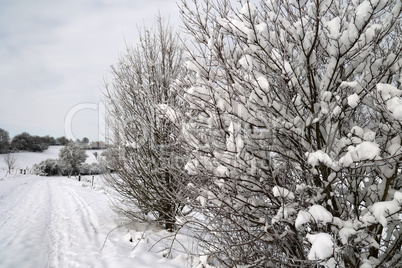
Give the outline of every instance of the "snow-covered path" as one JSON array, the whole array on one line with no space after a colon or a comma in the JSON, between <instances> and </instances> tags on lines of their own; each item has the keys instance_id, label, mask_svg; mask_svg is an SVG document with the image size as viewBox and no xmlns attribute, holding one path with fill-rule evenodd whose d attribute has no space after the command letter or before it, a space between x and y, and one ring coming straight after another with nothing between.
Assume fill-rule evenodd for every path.
<instances>
[{"instance_id":1,"label":"snow-covered path","mask_svg":"<svg viewBox=\"0 0 402 268\"><path fill-rule=\"evenodd\" d=\"M69 179L65 177L43 177L32 175L20 175L15 172L7 176L5 165L0 154L0 268L68 268L72 267L119 268L133 267L140 268L168 268L189 267L187 255L179 252L175 253L172 260L165 258L163 249L172 243L163 238L170 234L151 226L135 224L112 210L110 206L110 198L120 200L120 196L103 184L99 178L95 178L94 190L90 187L91 183L86 182L83 176L83 181L79 182L74 178ZM53 146L43 153L14 153L20 168L31 168L34 163L38 163L47 158L56 158L61 147ZM181 244L189 245L186 236L181 236Z\"/></svg>"},{"instance_id":2,"label":"snow-covered path","mask_svg":"<svg viewBox=\"0 0 402 268\"><path fill-rule=\"evenodd\" d=\"M77 182L64 178L28 177L0 181L0 267L107 267L101 256L101 249L106 236L104 231L116 227L114 211L108 210L107 197L100 193L81 186ZM101 206L102 211L95 211Z\"/></svg>"},{"instance_id":3,"label":"snow-covered path","mask_svg":"<svg viewBox=\"0 0 402 268\"><path fill-rule=\"evenodd\" d=\"M187 258L185 254L176 255L173 259L165 259L161 251L162 243L155 246L156 242L166 235L166 231L161 230L157 231L147 230L145 235L144 231L129 229L124 224L122 228L115 228L128 221L114 212L110 206L111 194L105 194L106 187L100 183L96 190L90 188L88 183L62 177L42 177L31 175L21 175L0 179L0 268L51 268L92 267L96 268L157 267L169 268L188 267Z\"/></svg>"},{"instance_id":4,"label":"snow-covered path","mask_svg":"<svg viewBox=\"0 0 402 268\"><path fill-rule=\"evenodd\" d=\"M155 232L150 231L149 236L145 239L134 249L133 243L129 241L127 228L117 228L125 219L116 214L109 206L109 195L100 190L94 190L88 187L88 183L61 177L43 177L28 175L0 179L0 268L35 268L49 267L53 268L88 267L104 268L145 267L187 267L187 259L179 256L173 259L163 258L162 253L148 252L149 248L164 235L163 231ZM143 232L129 231L135 236L139 236Z\"/></svg>"}]
</instances>

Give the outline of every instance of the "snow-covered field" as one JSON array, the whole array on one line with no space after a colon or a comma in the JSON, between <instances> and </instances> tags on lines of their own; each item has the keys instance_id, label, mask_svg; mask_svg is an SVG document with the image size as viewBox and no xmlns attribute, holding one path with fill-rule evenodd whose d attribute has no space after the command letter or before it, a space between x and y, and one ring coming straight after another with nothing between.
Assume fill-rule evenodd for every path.
<instances>
[{"instance_id":1,"label":"snow-covered field","mask_svg":"<svg viewBox=\"0 0 402 268\"><path fill-rule=\"evenodd\" d=\"M38 163L49 158L53 159L57 159L60 150L64 146L50 146L48 149L41 153L39 152L31 152L13 153L9 154L17 159L17 169L31 169L33 165ZM96 152L100 155L103 150L87 150L86 152L88 156L86 162L90 164L97 161L93 153ZM6 165L3 160L3 156L4 155L0 154L0 169L6 170ZM5 174L0 174L3 175Z\"/></svg>"},{"instance_id":2,"label":"snow-covered field","mask_svg":"<svg viewBox=\"0 0 402 268\"><path fill-rule=\"evenodd\" d=\"M168 239L160 239L168 235L166 231L139 224L130 223L126 218L112 210L110 204L112 199L119 197L103 184L100 178L96 177L94 187L85 178L79 183L76 178L56 177L43 177L32 175L11 174L7 176L1 171L0 176L0 268L75 267L109 267L113 268L136 267L190 267L189 260L186 255L176 251L171 258L165 258L166 252L165 247L172 242ZM53 147L43 153L21 153L15 155L21 167L31 166L47 158L57 158L58 149ZM186 236L182 235L178 237L186 247ZM2 162L0 167L5 167Z\"/></svg>"}]
</instances>

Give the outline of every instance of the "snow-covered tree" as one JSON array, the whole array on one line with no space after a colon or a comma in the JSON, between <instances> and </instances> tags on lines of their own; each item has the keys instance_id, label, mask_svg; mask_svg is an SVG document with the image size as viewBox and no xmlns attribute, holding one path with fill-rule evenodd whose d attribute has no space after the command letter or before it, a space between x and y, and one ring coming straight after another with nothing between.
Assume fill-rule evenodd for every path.
<instances>
[{"instance_id":1,"label":"snow-covered tree","mask_svg":"<svg viewBox=\"0 0 402 268\"><path fill-rule=\"evenodd\" d=\"M179 197L183 187L182 181L185 177L183 154L177 126L180 114L177 109L179 100L176 93L170 90L171 82L178 77L183 65L183 49L176 33L170 25L158 17L155 30L146 27L139 33L140 41L136 46L129 46L116 65L112 67L113 82L106 86L106 98L108 110L110 114L108 124L113 134L107 165L116 172L105 177L108 181L126 200L122 209L127 215L136 220L160 222L167 230L173 230L177 215L183 207Z\"/></svg>"},{"instance_id":2,"label":"snow-covered tree","mask_svg":"<svg viewBox=\"0 0 402 268\"><path fill-rule=\"evenodd\" d=\"M11 174L12 170L16 168L17 168L18 164L17 158L9 153L3 156L3 161L6 165L7 166L8 174Z\"/></svg>"},{"instance_id":3,"label":"snow-covered tree","mask_svg":"<svg viewBox=\"0 0 402 268\"><path fill-rule=\"evenodd\" d=\"M0 154L7 153L9 151L10 147L10 139L8 131L5 130L0 128Z\"/></svg>"},{"instance_id":4,"label":"snow-covered tree","mask_svg":"<svg viewBox=\"0 0 402 268\"><path fill-rule=\"evenodd\" d=\"M47 136L42 137L34 135L30 135L29 133L25 132L22 133L17 135L12 139L10 146L12 150L25 151L38 152L42 152L47 149L51 145L55 144L55 141L53 137Z\"/></svg>"},{"instance_id":5,"label":"snow-covered tree","mask_svg":"<svg viewBox=\"0 0 402 268\"><path fill-rule=\"evenodd\" d=\"M86 137L85 136L82 140L82 143L86 146L88 146L89 142L89 139Z\"/></svg>"},{"instance_id":6,"label":"snow-covered tree","mask_svg":"<svg viewBox=\"0 0 402 268\"><path fill-rule=\"evenodd\" d=\"M177 90L189 104L187 123L183 125L183 132L192 148L192 158L186 163L186 170L195 177L190 186L198 194L197 205L204 215L191 220L192 226L195 220L204 232L199 233L207 254L221 266L251 265L261 267L311 267L315 265L329 267L390 267L401 263L402 227L401 223L402 185L400 161L402 156L401 138L402 108L402 36L400 0L346 0L342 1L322 0L267 0L257 4L253 1L238 1L238 6L227 0L184 1L181 10L184 23L194 42L188 45L189 59L186 64L189 73L186 79L177 82Z\"/></svg>"},{"instance_id":7,"label":"snow-covered tree","mask_svg":"<svg viewBox=\"0 0 402 268\"><path fill-rule=\"evenodd\" d=\"M71 142L60 150L59 155L60 164L64 166L63 168L64 168L68 171L68 175L78 175L79 173L80 167L86 160L88 156L85 151L85 150L75 143Z\"/></svg>"}]
</instances>

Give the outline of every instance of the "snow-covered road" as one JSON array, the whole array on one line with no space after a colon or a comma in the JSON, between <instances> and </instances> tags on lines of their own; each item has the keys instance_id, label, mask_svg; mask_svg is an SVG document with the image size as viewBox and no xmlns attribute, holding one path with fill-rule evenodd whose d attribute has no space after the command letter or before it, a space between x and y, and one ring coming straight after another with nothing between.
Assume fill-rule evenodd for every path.
<instances>
[{"instance_id":1,"label":"snow-covered road","mask_svg":"<svg viewBox=\"0 0 402 268\"><path fill-rule=\"evenodd\" d=\"M153 245L146 241L159 239L159 233L150 232L150 237L145 240L134 250L133 245L127 237L128 228L117 228L122 222L127 220L115 213L110 207L110 195L104 193L102 184L97 190L91 189L90 184L72 179L60 177L42 177L30 175L14 177L0 179L0 268L4 268L79 267L114 268L133 267L186 267L186 260L179 256L174 259L164 259L161 254L147 251ZM129 232L139 237L139 233L133 230Z\"/></svg>"},{"instance_id":2,"label":"snow-covered road","mask_svg":"<svg viewBox=\"0 0 402 268\"><path fill-rule=\"evenodd\" d=\"M78 182L76 178L56 177L43 177L32 175L21 175L17 173L20 168L32 168L32 165L48 158L57 158L61 146L52 146L43 153L36 153L24 152L11 154L17 159L18 168L8 176L6 166L0 154L0 268L64 268L77 267L124 268L128 267L143 268L153 267L168 268L188 267L188 256L177 251L170 260L165 258L163 249L172 243L167 239L161 239L168 235L165 231L147 225L135 224L112 210L110 204L110 199L121 200L120 196L102 183L101 179L95 175L94 189L86 180L89 176ZM88 163L96 162L95 156L89 152ZM180 236L186 246L194 244L187 241L187 236ZM184 249L179 246L180 252Z\"/></svg>"},{"instance_id":3,"label":"snow-covered road","mask_svg":"<svg viewBox=\"0 0 402 268\"><path fill-rule=\"evenodd\" d=\"M101 256L101 249L106 236L102 231L116 227L114 213L108 207L108 200L106 196L100 193L84 187L70 179L64 178L52 178L27 176L25 177L5 180L0 182L0 267L107 267ZM103 211L96 211L100 206Z\"/></svg>"}]
</instances>

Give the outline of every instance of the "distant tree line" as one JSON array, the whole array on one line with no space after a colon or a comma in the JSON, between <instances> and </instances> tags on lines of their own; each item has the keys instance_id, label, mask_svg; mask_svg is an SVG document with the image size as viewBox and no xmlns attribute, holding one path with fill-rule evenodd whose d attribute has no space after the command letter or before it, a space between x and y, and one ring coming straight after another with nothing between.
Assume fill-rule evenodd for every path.
<instances>
[{"instance_id":1,"label":"distant tree line","mask_svg":"<svg viewBox=\"0 0 402 268\"><path fill-rule=\"evenodd\" d=\"M100 149L106 149L107 147L106 143L102 141L91 141L91 143L87 137L85 137L81 140L77 139L75 142L76 144L85 149L97 150ZM71 140L70 142L72 142Z\"/></svg>"},{"instance_id":2,"label":"distant tree line","mask_svg":"<svg viewBox=\"0 0 402 268\"><path fill-rule=\"evenodd\" d=\"M50 147L48 146L59 145L64 146L74 141L68 139L64 136L56 138L49 136L50 135L42 136L32 135L26 132L17 135L11 139L8 132L0 127L0 154L12 152L22 151L37 152L42 152ZM81 140L77 139L75 142L80 146L86 149L102 149L106 147L105 142L94 141L90 142L88 138L85 137Z\"/></svg>"},{"instance_id":3,"label":"distant tree line","mask_svg":"<svg viewBox=\"0 0 402 268\"><path fill-rule=\"evenodd\" d=\"M65 145L70 141L65 137L54 138L48 135L46 136L42 136L32 135L26 132L16 135L14 138L10 139L9 133L5 130L0 128L0 153L6 153L19 151L42 152L52 145Z\"/></svg>"}]
</instances>

